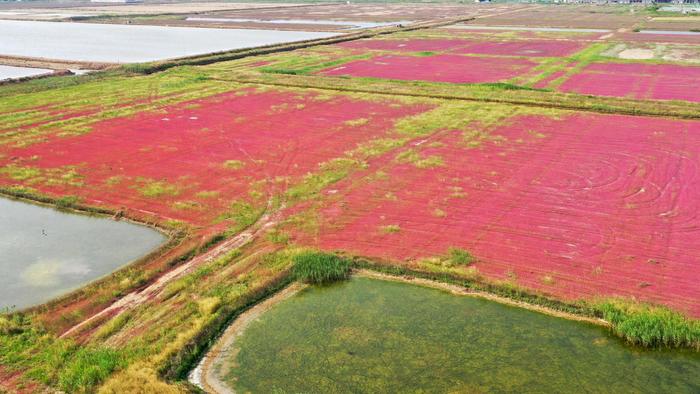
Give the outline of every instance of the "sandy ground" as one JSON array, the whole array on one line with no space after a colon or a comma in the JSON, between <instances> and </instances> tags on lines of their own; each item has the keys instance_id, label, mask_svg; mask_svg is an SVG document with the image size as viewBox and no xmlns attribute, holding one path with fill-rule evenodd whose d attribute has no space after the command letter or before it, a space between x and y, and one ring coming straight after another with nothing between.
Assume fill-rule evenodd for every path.
<instances>
[{"instance_id":1,"label":"sandy ground","mask_svg":"<svg viewBox=\"0 0 700 394\"><path fill-rule=\"evenodd\" d=\"M641 44L636 45L630 44L620 43L611 48L603 53L604 56L632 60L641 60L656 59L673 62L692 63L700 63L700 48L692 45L651 43Z\"/></svg>"},{"instance_id":2,"label":"sandy ground","mask_svg":"<svg viewBox=\"0 0 700 394\"><path fill-rule=\"evenodd\" d=\"M617 56L622 59L633 59L637 60L654 59L654 51L649 49L636 49L632 48L630 49L626 49L622 51Z\"/></svg>"},{"instance_id":3,"label":"sandy ground","mask_svg":"<svg viewBox=\"0 0 700 394\"><path fill-rule=\"evenodd\" d=\"M10 56L4 56L0 55L0 64L10 66L20 67L43 68L55 70L63 70L67 69L76 70L102 70L115 65L107 63L71 61L65 61L46 59L33 58Z\"/></svg>"}]
</instances>

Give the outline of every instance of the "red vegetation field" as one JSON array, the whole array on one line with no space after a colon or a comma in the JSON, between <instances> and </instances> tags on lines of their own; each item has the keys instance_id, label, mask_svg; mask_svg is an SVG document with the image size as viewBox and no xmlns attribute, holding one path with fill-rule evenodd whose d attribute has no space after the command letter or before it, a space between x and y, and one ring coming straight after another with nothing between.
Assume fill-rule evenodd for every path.
<instances>
[{"instance_id":1,"label":"red vegetation field","mask_svg":"<svg viewBox=\"0 0 700 394\"><path fill-rule=\"evenodd\" d=\"M385 55L387 56L378 56L368 60L355 61L339 66L321 71L321 75L334 76L345 76L368 77L402 80L414 80L459 83L486 83L503 81L520 75L534 68L537 64L529 60L515 58L511 59L470 57L458 55L441 55L422 57Z\"/></svg>"},{"instance_id":2,"label":"red vegetation field","mask_svg":"<svg viewBox=\"0 0 700 394\"><path fill-rule=\"evenodd\" d=\"M700 35L666 34L658 34L626 32L615 33L615 40L630 42L644 42L667 43L694 44L700 46Z\"/></svg>"},{"instance_id":3,"label":"red vegetation field","mask_svg":"<svg viewBox=\"0 0 700 394\"><path fill-rule=\"evenodd\" d=\"M690 66L650 64L603 63L605 64L591 64L581 72L571 77L561 85L560 90L564 91L595 95L626 97L641 99L682 100L700 102L700 67Z\"/></svg>"},{"instance_id":4,"label":"red vegetation field","mask_svg":"<svg viewBox=\"0 0 700 394\"><path fill-rule=\"evenodd\" d=\"M479 259L475 265L486 277L515 280L519 284L569 299L598 296L623 295L663 303L700 317L700 216L700 122L620 116L571 114L560 119L524 115L493 131L479 146L464 145L462 131L448 130L426 141L415 141L414 148L422 157L439 156L445 165L424 169L386 157L370 165L387 173L385 177L357 188L359 176L337 187L348 192L324 207L315 239L300 238L329 250L347 250L361 255L401 261L446 254L450 246L466 249Z\"/></svg>"},{"instance_id":5,"label":"red vegetation field","mask_svg":"<svg viewBox=\"0 0 700 394\"><path fill-rule=\"evenodd\" d=\"M582 41L566 40L543 40L539 39L504 41L477 41L465 39L421 39L399 40L378 40L361 40L345 42L337 45L346 48L409 52L432 51L450 51L455 53L512 56L553 57L568 56L583 48L587 43Z\"/></svg>"},{"instance_id":6,"label":"red vegetation field","mask_svg":"<svg viewBox=\"0 0 700 394\"><path fill-rule=\"evenodd\" d=\"M42 192L59 195L78 195L88 204L122 208L206 226L228 208L231 201L250 199L249 193L254 191L266 195L269 187L284 188L287 182L317 169L320 163L339 156L359 143L390 131L395 119L421 111L422 106L403 106L349 99L341 96L319 99L315 93L263 92L244 90L175 105L161 112L144 112L132 117L107 120L95 124L87 134L69 137L51 136L48 141L23 148L0 148L0 164L49 171L57 169L62 172L49 181L33 177L20 182L0 173L0 185L26 184ZM72 167L78 175L70 178L73 182L64 182L61 173L68 173ZM361 128L344 122L358 118L366 120ZM287 178L272 182L278 176Z\"/></svg>"},{"instance_id":7,"label":"red vegetation field","mask_svg":"<svg viewBox=\"0 0 700 394\"><path fill-rule=\"evenodd\" d=\"M456 39L421 39L399 40L388 40L367 39L344 42L336 45L343 48L362 49L411 52L432 51L444 51L461 47L468 45L471 41Z\"/></svg>"},{"instance_id":8,"label":"red vegetation field","mask_svg":"<svg viewBox=\"0 0 700 394\"><path fill-rule=\"evenodd\" d=\"M563 57L571 55L584 47L588 43L584 42L569 40L521 40L517 41L506 41L476 42L453 51L454 53L491 55L514 56L549 57Z\"/></svg>"}]
</instances>

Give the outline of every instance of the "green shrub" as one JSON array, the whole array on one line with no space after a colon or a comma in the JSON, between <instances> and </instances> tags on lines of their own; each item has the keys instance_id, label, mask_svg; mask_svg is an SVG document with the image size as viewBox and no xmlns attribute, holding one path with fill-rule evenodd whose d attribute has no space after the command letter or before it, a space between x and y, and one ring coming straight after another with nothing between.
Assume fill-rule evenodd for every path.
<instances>
[{"instance_id":1,"label":"green shrub","mask_svg":"<svg viewBox=\"0 0 700 394\"><path fill-rule=\"evenodd\" d=\"M152 71L152 66L146 63L134 63L132 64L127 64L122 66L122 69L128 73L147 74Z\"/></svg>"},{"instance_id":2,"label":"green shrub","mask_svg":"<svg viewBox=\"0 0 700 394\"><path fill-rule=\"evenodd\" d=\"M345 279L349 278L350 270L350 266L349 261L335 255L321 252L303 252L293 257L293 275L295 279L306 283L319 284L323 284Z\"/></svg>"},{"instance_id":3,"label":"green shrub","mask_svg":"<svg viewBox=\"0 0 700 394\"><path fill-rule=\"evenodd\" d=\"M401 231L401 229L399 225L397 224L391 224L389 225L381 226L380 228L381 232L389 234L392 233L397 233Z\"/></svg>"},{"instance_id":4,"label":"green shrub","mask_svg":"<svg viewBox=\"0 0 700 394\"><path fill-rule=\"evenodd\" d=\"M0 335L13 335L21 333L25 330L26 323L23 319L23 315L15 315L13 316L0 316ZM0 313L2 312L0 309Z\"/></svg>"},{"instance_id":5,"label":"green shrub","mask_svg":"<svg viewBox=\"0 0 700 394\"><path fill-rule=\"evenodd\" d=\"M459 248L449 248L449 259L453 265L468 265L476 261L476 258L467 251Z\"/></svg>"},{"instance_id":6,"label":"green shrub","mask_svg":"<svg viewBox=\"0 0 700 394\"><path fill-rule=\"evenodd\" d=\"M75 206L79 201L79 198L76 196L63 196L65 197L58 198L56 201L56 205L60 208L71 208Z\"/></svg>"},{"instance_id":7,"label":"green shrub","mask_svg":"<svg viewBox=\"0 0 700 394\"><path fill-rule=\"evenodd\" d=\"M700 350L700 321L689 319L679 313L664 307L656 306L616 299L599 302L596 306L604 319L611 323L613 332L631 343L648 347L685 347Z\"/></svg>"},{"instance_id":8,"label":"green shrub","mask_svg":"<svg viewBox=\"0 0 700 394\"><path fill-rule=\"evenodd\" d=\"M116 370L124 367L124 361L118 352L114 350L105 348L91 348L87 347L78 349L69 361L63 367L59 373L58 378L59 387L66 392L82 392L89 391L109 376Z\"/></svg>"}]
</instances>

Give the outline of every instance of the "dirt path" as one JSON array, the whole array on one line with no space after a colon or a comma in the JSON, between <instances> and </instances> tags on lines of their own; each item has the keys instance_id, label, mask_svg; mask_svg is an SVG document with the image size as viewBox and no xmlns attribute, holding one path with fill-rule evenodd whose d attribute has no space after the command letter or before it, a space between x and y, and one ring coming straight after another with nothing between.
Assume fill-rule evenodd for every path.
<instances>
[{"instance_id":1,"label":"dirt path","mask_svg":"<svg viewBox=\"0 0 700 394\"><path fill-rule=\"evenodd\" d=\"M116 65L116 64L96 62L70 61L40 58L0 55L0 64L4 65L21 67L44 68L56 70L69 69L92 70L103 70Z\"/></svg>"},{"instance_id":2,"label":"dirt path","mask_svg":"<svg viewBox=\"0 0 700 394\"><path fill-rule=\"evenodd\" d=\"M276 224L280 210L269 213L265 213L254 224L244 231L220 244L206 252L195 257L187 262L172 269L161 276L153 283L144 289L132 292L128 294L94 315L82 321L62 334L61 338L72 336L80 332L82 328L89 327L91 323L103 318L114 318L124 312L134 308L157 296L170 283L188 274L198 267L214 260L237 248L239 248L255 239L260 234L268 228ZM267 205L270 210L271 200Z\"/></svg>"}]
</instances>

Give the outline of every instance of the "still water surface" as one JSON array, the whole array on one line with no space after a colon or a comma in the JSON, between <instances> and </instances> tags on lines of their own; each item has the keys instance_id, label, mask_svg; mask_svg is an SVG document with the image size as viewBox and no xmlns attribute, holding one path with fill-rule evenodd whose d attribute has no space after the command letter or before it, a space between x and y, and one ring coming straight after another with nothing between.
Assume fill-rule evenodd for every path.
<instances>
[{"instance_id":1,"label":"still water surface","mask_svg":"<svg viewBox=\"0 0 700 394\"><path fill-rule=\"evenodd\" d=\"M220 51L328 37L337 35L334 33L241 29L222 29L102 24L0 20L0 55L7 55L64 60L123 63L146 62Z\"/></svg>"},{"instance_id":2,"label":"still water surface","mask_svg":"<svg viewBox=\"0 0 700 394\"><path fill-rule=\"evenodd\" d=\"M165 241L164 235L150 228L122 221L118 222L107 218L65 213L46 207L0 198L0 309L15 307L22 308L42 303L61 295L108 274L151 251Z\"/></svg>"},{"instance_id":3,"label":"still water surface","mask_svg":"<svg viewBox=\"0 0 700 394\"><path fill-rule=\"evenodd\" d=\"M664 350L650 351L628 346L601 327L554 317L477 298L455 296L443 291L399 283L360 278L355 279L328 287L312 287L278 304L251 324L227 353L234 366L222 379L239 392L425 392L590 393L700 393L700 354Z\"/></svg>"},{"instance_id":4,"label":"still water surface","mask_svg":"<svg viewBox=\"0 0 700 394\"><path fill-rule=\"evenodd\" d=\"M8 79L13 79L33 76L50 73L53 71L49 69L22 67L0 65L0 81Z\"/></svg>"}]
</instances>

